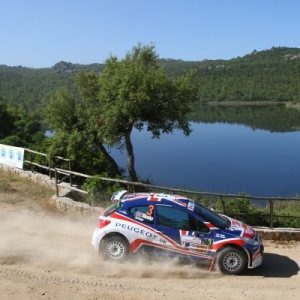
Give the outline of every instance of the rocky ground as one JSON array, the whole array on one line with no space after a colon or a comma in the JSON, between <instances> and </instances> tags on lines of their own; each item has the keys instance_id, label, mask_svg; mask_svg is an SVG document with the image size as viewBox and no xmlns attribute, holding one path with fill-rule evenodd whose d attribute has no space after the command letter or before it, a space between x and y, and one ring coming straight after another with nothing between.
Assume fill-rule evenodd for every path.
<instances>
[{"instance_id":1,"label":"rocky ground","mask_svg":"<svg viewBox=\"0 0 300 300\"><path fill-rule=\"evenodd\" d=\"M57 299L168 299L240 299L298 299L300 276L299 270L300 262L300 246L299 242L290 241L285 243L267 241L265 247L264 265L256 269L246 271L243 275L235 276L224 276L217 271L211 272L196 267L179 265L174 262L152 262L139 260L117 265L103 261L93 249L91 245L91 237L93 230L97 223L98 213L90 215L59 213L49 209L45 204L46 193L32 193L31 189L38 189L34 186L14 181L0 190L0 300Z\"/></svg>"}]
</instances>

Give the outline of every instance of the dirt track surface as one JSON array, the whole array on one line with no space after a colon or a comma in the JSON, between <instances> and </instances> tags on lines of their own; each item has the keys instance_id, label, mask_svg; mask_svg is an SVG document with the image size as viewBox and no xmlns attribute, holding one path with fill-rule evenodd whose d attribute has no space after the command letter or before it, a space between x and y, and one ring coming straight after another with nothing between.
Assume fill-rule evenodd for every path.
<instances>
[{"instance_id":1,"label":"dirt track surface","mask_svg":"<svg viewBox=\"0 0 300 300\"><path fill-rule=\"evenodd\" d=\"M178 265L174 262L162 262L134 261L122 264L114 264L103 261L94 250L91 245L91 236L97 221L98 215L90 217L77 217L50 212L24 195L19 196L0 193L0 300L29 299L135 299L181 299L224 299L299 299L299 286L300 244L295 242L287 244L280 244L269 242L265 245L264 265L256 269L246 271L243 275L235 276L224 276L217 271L211 272L191 266Z\"/></svg>"}]
</instances>

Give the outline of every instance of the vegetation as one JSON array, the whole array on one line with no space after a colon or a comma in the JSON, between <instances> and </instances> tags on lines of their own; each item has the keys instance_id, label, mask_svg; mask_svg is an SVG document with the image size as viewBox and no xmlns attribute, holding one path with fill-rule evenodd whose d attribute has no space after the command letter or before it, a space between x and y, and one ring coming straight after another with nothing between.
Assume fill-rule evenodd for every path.
<instances>
[{"instance_id":1,"label":"vegetation","mask_svg":"<svg viewBox=\"0 0 300 300\"><path fill-rule=\"evenodd\" d=\"M241 197L234 197L232 198L223 198L225 207L225 214L253 226L260 226L269 227L271 219L270 216L270 207L269 202L265 201L254 202L250 199ZM273 201L273 226L279 228L300 228L300 199L298 194L297 200L281 200ZM211 207L222 214L223 211L222 201L214 197L204 196L204 198L197 201L206 206Z\"/></svg>"},{"instance_id":2,"label":"vegetation","mask_svg":"<svg viewBox=\"0 0 300 300\"><path fill-rule=\"evenodd\" d=\"M277 47L268 50L260 51L254 51L250 54L228 60L187 61L168 59L158 59L159 65L165 68L167 74L171 77L177 77L185 74L190 70L196 70L196 78L199 88L197 97L199 102L209 102L216 101L221 103L231 101L237 102L252 101L271 101L284 102L289 101L300 102L300 88L299 84L300 70L300 48ZM75 97L79 96L76 89L75 78L79 72L92 72L99 74L103 72L105 64L82 65L65 62L59 62L50 68L36 69L26 68L21 66L11 67L0 64L0 98L6 104L22 106L26 110L39 116L40 108L46 105L48 97L58 89L64 87Z\"/></svg>"},{"instance_id":3,"label":"vegetation","mask_svg":"<svg viewBox=\"0 0 300 300\"><path fill-rule=\"evenodd\" d=\"M85 164L85 170L91 170L93 174L101 169L113 177L121 177L122 173L114 159L110 155L106 147L109 146L127 150L128 169L131 180L135 182L139 180L135 167L134 153L131 138L133 127L141 131L144 127L152 133L154 138L159 138L162 133L171 133L176 129L182 130L185 135L189 135L191 130L186 116L192 109L192 104L196 102L197 86L193 81L194 73L190 72L183 76L172 78L168 77L163 68L158 65L158 58L153 46L143 46L139 45L126 55L125 59L119 61L116 57L110 57L106 62L106 67L100 75L91 72L78 74L76 82L80 97L79 101L65 90L61 90L49 101L44 118L49 125L55 132L50 150L73 159L77 157L77 161Z\"/></svg>"},{"instance_id":4,"label":"vegetation","mask_svg":"<svg viewBox=\"0 0 300 300\"><path fill-rule=\"evenodd\" d=\"M17 108L12 106L8 106L0 102L0 143L10 145L21 147L29 147L34 148L41 143L42 143L45 138L41 128L40 122L36 121L34 117L30 114L26 112L23 108Z\"/></svg>"},{"instance_id":5,"label":"vegetation","mask_svg":"<svg viewBox=\"0 0 300 300\"><path fill-rule=\"evenodd\" d=\"M298 83L300 75L300 48L273 47L272 49L259 52L255 50L250 54L243 57L239 57L229 60L208 60L200 62L166 61L163 63L170 72L170 74L177 74L187 69L192 68L197 69L197 80L200 85L198 99L202 102L209 102L213 101L222 102L235 101L233 102L254 101L277 101L282 102L291 101L300 102L300 87Z\"/></svg>"},{"instance_id":6,"label":"vegetation","mask_svg":"<svg viewBox=\"0 0 300 300\"><path fill-rule=\"evenodd\" d=\"M103 176L101 176L97 175L87 179L84 184L82 188L86 191L88 192L87 198L86 196L83 201L84 201L95 206L100 206L104 204L108 207L111 203L110 198L116 191L122 190L127 188L118 183L114 183L110 181L105 181L100 178L104 176L108 177L107 174L102 174Z\"/></svg>"}]
</instances>

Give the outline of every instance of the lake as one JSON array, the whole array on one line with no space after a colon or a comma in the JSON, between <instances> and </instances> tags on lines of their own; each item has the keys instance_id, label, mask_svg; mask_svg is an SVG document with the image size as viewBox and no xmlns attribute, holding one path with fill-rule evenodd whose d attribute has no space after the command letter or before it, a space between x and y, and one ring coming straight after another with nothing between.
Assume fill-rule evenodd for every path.
<instances>
[{"instance_id":1,"label":"lake","mask_svg":"<svg viewBox=\"0 0 300 300\"><path fill-rule=\"evenodd\" d=\"M151 134L145 130L139 132L135 129L132 134L132 140L135 153L135 164L138 174L144 179L149 179L152 184L187 189L209 192L238 194L245 193L255 196L266 196L293 197L300 192L300 112L294 109L287 109L283 106L270 106L250 107L215 107L199 108L199 112L194 112L191 116L191 127L193 131L189 137L184 136L179 130L169 135L162 135L159 140L151 138ZM112 148L111 154L120 166L126 168L126 152L122 153Z\"/></svg>"}]
</instances>

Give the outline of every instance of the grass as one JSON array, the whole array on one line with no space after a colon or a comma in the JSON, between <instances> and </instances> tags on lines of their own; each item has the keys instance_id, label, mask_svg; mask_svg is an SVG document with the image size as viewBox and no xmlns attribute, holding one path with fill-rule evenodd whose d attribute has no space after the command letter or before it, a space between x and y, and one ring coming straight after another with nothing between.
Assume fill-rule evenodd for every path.
<instances>
[{"instance_id":1,"label":"grass","mask_svg":"<svg viewBox=\"0 0 300 300\"><path fill-rule=\"evenodd\" d=\"M42 201L43 199L51 197L54 193L53 189L46 188L34 183L27 179L19 176L16 174L6 171L0 170L0 192L2 199L6 194L8 195L17 194L21 197L37 201Z\"/></svg>"},{"instance_id":2,"label":"grass","mask_svg":"<svg viewBox=\"0 0 300 300\"><path fill-rule=\"evenodd\" d=\"M5 172L1 170L0 173L0 193L9 193L17 191L13 188L13 184L12 183L16 181L16 179L11 173L7 172Z\"/></svg>"}]
</instances>

